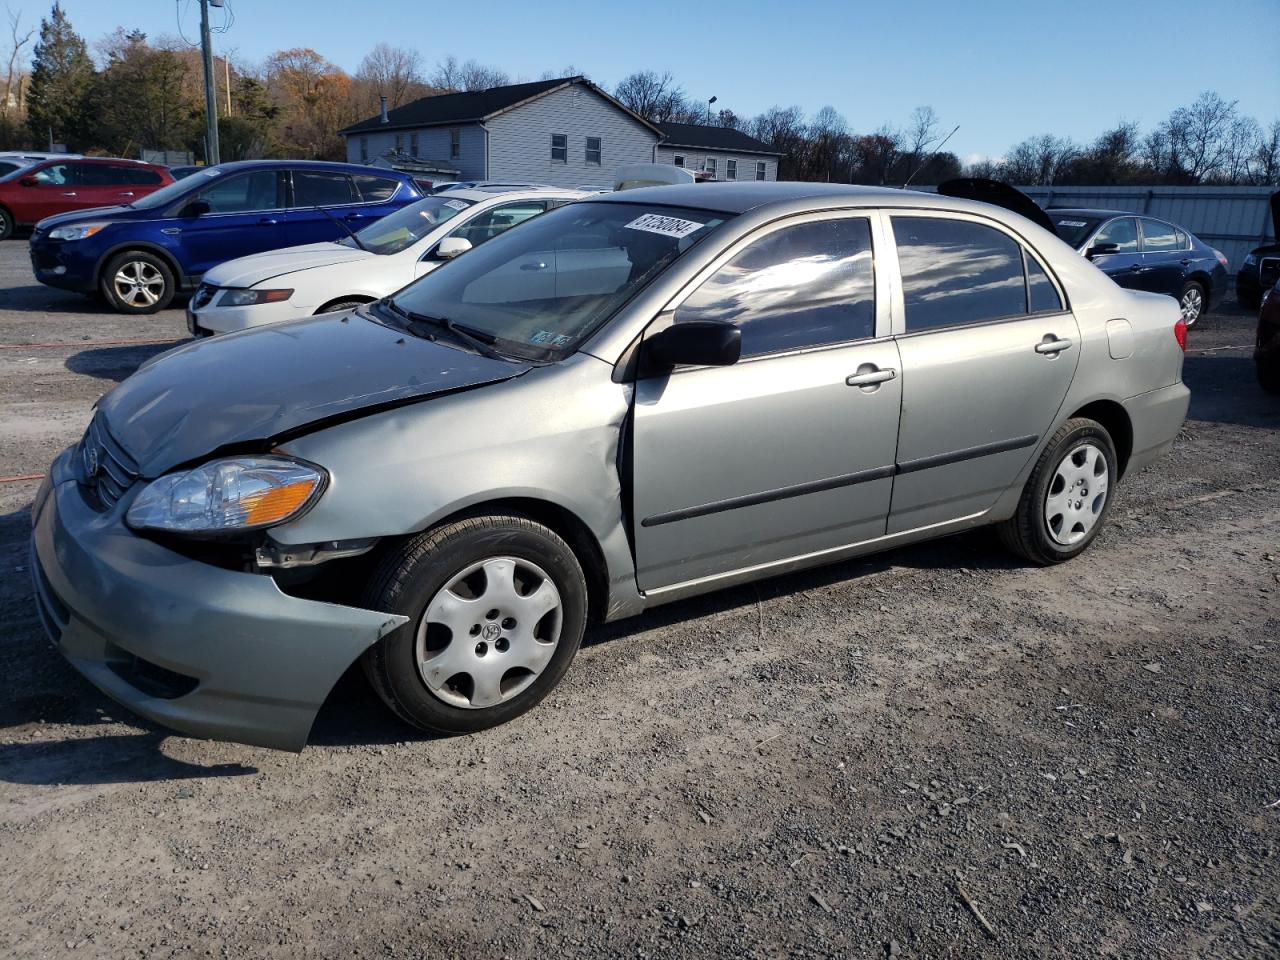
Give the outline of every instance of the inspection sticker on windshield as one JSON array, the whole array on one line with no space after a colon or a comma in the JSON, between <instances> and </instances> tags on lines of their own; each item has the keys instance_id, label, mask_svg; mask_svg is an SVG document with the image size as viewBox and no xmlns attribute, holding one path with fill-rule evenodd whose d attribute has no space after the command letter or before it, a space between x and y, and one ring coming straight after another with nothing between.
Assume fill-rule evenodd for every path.
<instances>
[{"instance_id":1,"label":"inspection sticker on windshield","mask_svg":"<svg viewBox=\"0 0 1280 960\"><path fill-rule=\"evenodd\" d=\"M443 206L458 210L463 210L467 208L468 204L464 202L454 199L443 201Z\"/></svg>"},{"instance_id":2,"label":"inspection sticker on windshield","mask_svg":"<svg viewBox=\"0 0 1280 960\"><path fill-rule=\"evenodd\" d=\"M651 214L646 214L625 225L628 228L662 235L678 239L684 238L704 226L706 224L673 217Z\"/></svg>"}]
</instances>

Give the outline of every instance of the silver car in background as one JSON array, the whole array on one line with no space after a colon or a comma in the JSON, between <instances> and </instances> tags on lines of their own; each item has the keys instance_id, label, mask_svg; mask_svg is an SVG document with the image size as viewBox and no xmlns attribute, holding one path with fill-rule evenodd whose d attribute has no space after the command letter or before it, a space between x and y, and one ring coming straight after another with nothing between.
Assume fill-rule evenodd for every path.
<instances>
[{"instance_id":1,"label":"silver car in background","mask_svg":"<svg viewBox=\"0 0 1280 960\"><path fill-rule=\"evenodd\" d=\"M1055 236L1016 214L985 203L905 191L803 183L752 183L644 188L585 200L530 220L385 299L356 311L289 322L186 345L147 364L103 399L82 442L58 456L34 506L33 565L40 615L62 652L95 684L134 711L191 734L299 750L332 684L359 657L378 694L408 723L449 734L476 731L513 718L541 700L567 671L587 626L709 590L989 524L1027 562L1046 565L1075 558L1100 531L1118 481L1171 448L1190 399L1181 381L1185 328L1170 297L1122 290Z\"/></svg>"}]
</instances>

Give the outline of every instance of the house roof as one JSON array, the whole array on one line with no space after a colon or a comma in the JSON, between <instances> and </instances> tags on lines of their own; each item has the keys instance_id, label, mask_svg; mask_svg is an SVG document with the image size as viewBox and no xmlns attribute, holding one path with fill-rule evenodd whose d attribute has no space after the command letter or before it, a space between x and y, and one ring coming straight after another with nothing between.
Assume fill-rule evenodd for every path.
<instances>
[{"instance_id":1,"label":"house roof","mask_svg":"<svg viewBox=\"0 0 1280 960\"><path fill-rule=\"evenodd\" d=\"M665 122L657 124L664 137L663 146L723 150L744 153L757 153L781 157L781 152L739 130L727 127L682 123Z\"/></svg>"},{"instance_id":2,"label":"house roof","mask_svg":"<svg viewBox=\"0 0 1280 960\"><path fill-rule=\"evenodd\" d=\"M660 136L662 131L628 109L603 90L581 76L570 77L493 87L485 90L425 97L388 111L388 122L382 124L380 114L337 131L342 135L411 128L479 122L561 88L577 84L589 88L635 120Z\"/></svg>"}]
</instances>

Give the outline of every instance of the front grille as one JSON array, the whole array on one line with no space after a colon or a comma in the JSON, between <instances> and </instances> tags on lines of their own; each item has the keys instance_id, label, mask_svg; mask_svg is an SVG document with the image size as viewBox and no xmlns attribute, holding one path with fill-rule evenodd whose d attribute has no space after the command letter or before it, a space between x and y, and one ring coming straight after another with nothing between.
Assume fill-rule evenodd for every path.
<instances>
[{"instance_id":1,"label":"front grille","mask_svg":"<svg viewBox=\"0 0 1280 960\"><path fill-rule=\"evenodd\" d=\"M209 305L213 298L217 288L207 284L201 284L192 298L191 305L193 309L201 309Z\"/></svg>"},{"instance_id":2,"label":"front grille","mask_svg":"<svg viewBox=\"0 0 1280 960\"><path fill-rule=\"evenodd\" d=\"M137 480L138 472L131 458L111 436L100 413L95 415L83 438L79 449L83 482L96 496L98 502L104 510L111 508Z\"/></svg>"},{"instance_id":3,"label":"front grille","mask_svg":"<svg viewBox=\"0 0 1280 960\"><path fill-rule=\"evenodd\" d=\"M1259 268L1259 274L1261 286L1264 290L1274 285L1280 278L1280 257L1269 257L1260 259Z\"/></svg>"}]
</instances>

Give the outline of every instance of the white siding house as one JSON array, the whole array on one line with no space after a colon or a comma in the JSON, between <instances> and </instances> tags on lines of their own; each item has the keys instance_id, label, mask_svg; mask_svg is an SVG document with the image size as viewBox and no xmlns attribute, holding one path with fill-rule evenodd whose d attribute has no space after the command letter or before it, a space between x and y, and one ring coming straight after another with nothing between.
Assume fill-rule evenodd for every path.
<instances>
[{"instance_id":1,"label":"white siding house","mask_svg":"<svg viewBox=\"0 0 1280 960\"><path fill-rule=\"evenodd\" d=\"M780 155L766 144L732 128L676 123L658 124L665 137L657 149L656 162L671 163L692 171L701 171L720 181L776 180Z\"/></svg>"}]
</instances>

